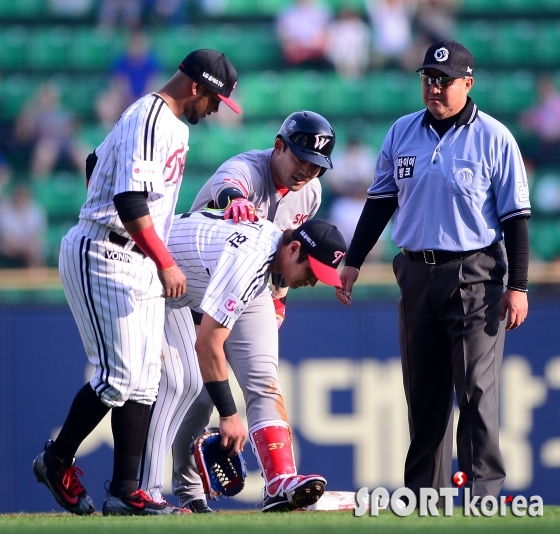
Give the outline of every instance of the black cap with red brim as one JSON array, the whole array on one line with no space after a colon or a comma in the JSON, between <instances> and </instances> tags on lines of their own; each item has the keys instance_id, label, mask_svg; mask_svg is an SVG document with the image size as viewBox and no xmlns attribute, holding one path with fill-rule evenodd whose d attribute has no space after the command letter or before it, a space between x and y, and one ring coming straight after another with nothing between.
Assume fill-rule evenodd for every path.
<instances>
[{"instance_id":1,"label":"black cap with red brim","mask_svg":"<svg viewBox=\"0 0 560 534\"><path fill-rule=\"evenodd\" d=\"M310 219L293 231L293 237L299 241L308 255L311 268L314 274L318 280L328 285L336 287L342 287L341 281L337 269L338 265L346 252L346 243L342 235L335 226L323 220L317 219Z\"/></svg>"},{"instance_id":2,"label":"black cap with red brim","mask_svg":"<svg viewBox=\"0 0 560 534\"><path fill-rule=\"evenodd\" d=\"M191 52L182 62L178 68L188 76L213 92L217 94L218 98L231 108L235 113L242 114L241 108L230 96L236 86L238 77L237 72L233 66L227 59L225 55L210 49L202 49Z\"/></svg>"}]
</instances>

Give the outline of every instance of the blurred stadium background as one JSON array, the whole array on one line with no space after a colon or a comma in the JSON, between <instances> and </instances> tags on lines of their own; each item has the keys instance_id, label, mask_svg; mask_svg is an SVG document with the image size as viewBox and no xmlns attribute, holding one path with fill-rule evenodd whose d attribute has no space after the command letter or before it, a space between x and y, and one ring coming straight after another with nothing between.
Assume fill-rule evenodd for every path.
<instances>
[{"instance_id":1,"label":"blurred stadium background","mask_svg":"<svg viewBox=\"0 0 560 534\"><path fill-rule=\"evenodd\" d=\"M187 0L181 23L144 21L143 28L165 70L162 80L173 73L181 59L192 49L208 47L225 52L239 70L239 85L234 95L245 110L240 123L224 124L218 121L202 123L191 130L191 143L178 211L186 210L199 187L225 159L244 150L269 148L282 121L288 113L300 109L311 109L327 116L337 131L337 149L341 150L349 135L358 135L377 151L391 123L402 114L422 108L417 75L390 64L384 68L370 69L356 79L343 78L332 68L291 67L284 62L275 29L275 17L292 2L288 0L218 0L202 2ZM95 109L96 98L108 88L110 66L128 42L129 29L101 31L97 23L100 0L89 0L78 14L61 14L51 9L56 0L0 0L0 118L3 136L10 136L10 126L44 81L51 81L60 89L62 105L76 116L79 126L75 137L84 149L93 149L104 137L109 127L101 123ZM531 145L535 136L520 128L519 115L538 101L537 79L546 72L560 85L560 0L462 0L457 11L453 37L470 47L476 59L476 82L472 94L479 107L505 123L516 136L522 149ZM83 176L61 162L48 177L32 182L34 198L45 208L49 220L46 241L48 267L56 267L60 238L75 221L85 196ZM530 220L532 255L536 262L555 261L560 251L560 168L538 167L531 170L533 216ZM29 151L4 152L16 178L29 174ZM335 13L343 7L353 6L367 19L364 0L323 0ZM322 216L328 216L329 191L326 187ZM381 260L390 261L392 249Z\"/></svg>"}]
</instances>

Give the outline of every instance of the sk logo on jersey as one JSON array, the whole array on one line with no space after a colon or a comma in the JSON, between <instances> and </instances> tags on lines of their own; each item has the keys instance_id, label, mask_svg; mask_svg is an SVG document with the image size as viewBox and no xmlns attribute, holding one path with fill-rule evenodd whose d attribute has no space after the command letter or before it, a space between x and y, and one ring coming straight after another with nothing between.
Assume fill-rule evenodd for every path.
<instances>
[{"instance_id":1,"label":"sk logo on jersey","mask_svg":"<svg viewBox=\"0 0 560 534\"><path fill-rule=\"evenodd\" d=\"M303 224L308 218L308 214L297 214L294 219L293 222L293 224L298 225Z\"/></svg>"},{"instance_id":2,"label":"sk logo on jersey","mask_svg":"<svg viewBox=\"0 0 560 534\"><path fill-rule=\"evenodd\" d=\"M412 178L413 174L416 157L414 156L410 156L406 157L398 157L398 166L397 170L398 174L398 179L408 178Z\"/></svg>"}]
</instances>

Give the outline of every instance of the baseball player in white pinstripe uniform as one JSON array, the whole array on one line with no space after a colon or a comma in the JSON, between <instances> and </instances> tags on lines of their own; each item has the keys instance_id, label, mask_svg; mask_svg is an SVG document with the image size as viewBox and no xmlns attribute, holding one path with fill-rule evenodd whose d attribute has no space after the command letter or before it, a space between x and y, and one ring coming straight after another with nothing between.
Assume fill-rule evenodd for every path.
<instances>
[{"instance_id":1,"label":"baseball player in white pinstripe uniform","mask_svg":"<svg viewBox=\"0 0 560 534\"><path fill-rule=\"evenodd\" d=\"M217 110L221 100L240 113L240 109L229 97L237 80L235 69L222 54L211 50L199 50L187 55L176 73L159 92L144 96L125 111L111 132L86 162L87 198L81 210L79 223L63 238L60 256L60 273L67 299L77 324L88 358L94 369L93 377L76 395L67 418L56 440L48 443L32 464L37 480L46 484L59 504L73 513L84 515L94 512L94 504L77 476L83 472L74 465L74 455L80 445L111 408L114 449L113 477L103 507L103 515L156 515L182 513L180 509L153 500L138 488L138 467L149 421L151 404L155 401L161 374L160 360L164 318L164 297L177 297L184 293L187 281L166 248L188 148L189 128L179 119L183 114L191 124Z\"/></svg>"},{"instance_id":2,"label":"baseball player in white pinstripe uniform","mask_svg":"<svg viewBox=\"0 0 560 534\"><path fill-rule=\"evenodd\" d=\"M291 114L284 122L272 149L248 152L234 157L224 163L202 189L193 204L193 210L216 206L223 207L230 203L225 215L234 219L251 219L254 205L257 216L272 221L281 229L295 228L317 213L321 198L321 185L316 178L332 167L330 156L335 140L334 132L326 119L313 112L302 111ZM225 353L244 392L253 447L262 468L269 461L267 449L258 451L256 440L291 444L290 430L277 376L278 354L278 327L283 318L286 290L275 279L274 304L269 290L264 290L251 302L235 324L225 344ZM174 475L174 493L180 496L180 505L199 513L211 512L206 502L204 491L190 452L190 445L208 423L214 405L204 389L186 414L186 409L197 392L193 387L193 366L182 357L182 367L175 358L164 358L159 396L153 408L145 454L141 466L141 486L156 500L162 499L164 461L173 441ZM267 491L263 510L293 509L314 502L321 496L325 481L321 476L312 480L298 476L289 445L284 451L286 456L266 473ZM166 329L171 328L170 323L188 325L189 310L167 316ZM295 500L289 500L291 494L287 489L290 484L295 485L290 489L300 493ZM301 494L311 501L302 502Z\"/></svg>"},{"instance_id":3,"label":"baseball player in white pinstripe uniform","mask_svg":"<svg viewBox=\"0 0 560 534\"><path fill-rule=\"evenodd\" d=\"M268 290L267 281L269 272L281 274L290 288L314 285L319 280L334 287L340 285L336 267L346 251L344 238L333 225L318 219L308 220L296 229L282 231L265 219L240 224L215 218L223 216L205 212L196 212L176 217L169 242L170 251L189 281L186 293L179 298L167 300L165 336L163 357L170 360L177 369L182 365L186 372L168 378L184 379L187 394L180 397L186 411L205 383L205 389L220 414L220 429L223 447L238 453L242 450L246 439L246 431L237 414L227 378L226 356L247 399L251 444L263 471L266 483L265 511L293 509L315 503L322 495L326 481L319 475L298 475L295 468L291 438L277 376L277 359L269 356L272 350L261 350L275 338L251 345L260 351L247 355L245 350L236 351L226 345L238 322L247 314L254 314L250 304ZM203 313L195 344L193 320L189 308L199 308ZM268 293L268 322L276 333L273 306ZM245 339L236 342L248 344Z\"/></svg>"}]
</instances>

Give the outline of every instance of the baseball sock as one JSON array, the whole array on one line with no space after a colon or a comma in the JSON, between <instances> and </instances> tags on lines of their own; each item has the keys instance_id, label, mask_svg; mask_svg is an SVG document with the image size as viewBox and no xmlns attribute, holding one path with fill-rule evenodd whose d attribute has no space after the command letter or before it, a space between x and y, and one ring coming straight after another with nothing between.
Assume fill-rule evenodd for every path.
<instances>
[{"instance_id":1,"label":"baseball sock","mask_svg":"<svg viewBox=\"0 0 560 534\"><path fill-rule=\"evenodd\" d=\"M113 477L110 486L110 493L115 496L129 495L138 489L138 472L141 456L146 438L149 423L151 406L132 401L126 401L122 407L114 408L112 412L112 428L114 440L114 456Z\"/></svg>"},{"instance_id":2,"label":"baseball sock","mask_svg":"<svg viewBox=\"0 0 560 534\"><path fill-rule=\"evenodd\" d=\"M88 382L81 389L75 397L63 426L58 436L51 447L51 453L58 458L65 459L74 457L77 450L82 442L95 428L107 413L110 409L100 399Z\"/></svg>"}]
</instances>

